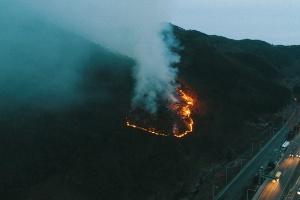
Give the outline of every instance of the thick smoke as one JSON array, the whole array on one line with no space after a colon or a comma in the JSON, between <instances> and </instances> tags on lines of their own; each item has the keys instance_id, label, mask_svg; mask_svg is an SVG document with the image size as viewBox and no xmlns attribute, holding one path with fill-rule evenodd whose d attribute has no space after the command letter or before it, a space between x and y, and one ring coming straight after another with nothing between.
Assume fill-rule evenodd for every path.
<instances>
[{"instance_id":1,"label":"thick smoke","mask_svg":"<svg viewBox=\"0 0 300 200\"><path fill-rule=\"evenodd\" d=\"M176 70L171 67L172 63L179 61L179 57L169 52L169 45L167 41L173 41L170 27L166 26L163 22L168 20L169 0L160 1L158 0L125 0L123 1L117 0L20 0L14 0L20 5L43 18L66 29L73 31L90 40L106 47L114 51L128 56L134 58L136 62L136 66L134 70L134 76L136 80L135 94L133 100L133 106L143 106L151 112L156 112L157 100L163 98L163 99L172 100L172 95L174 91L176 75ZM169 39L163 40L162 31L168 32Z\"/></svg>"}]
</instances>

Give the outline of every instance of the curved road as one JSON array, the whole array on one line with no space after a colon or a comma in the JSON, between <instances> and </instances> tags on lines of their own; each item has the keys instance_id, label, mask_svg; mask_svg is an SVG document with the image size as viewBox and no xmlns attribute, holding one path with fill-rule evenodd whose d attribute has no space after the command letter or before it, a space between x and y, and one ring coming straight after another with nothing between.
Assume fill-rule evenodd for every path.
<instances>
[{"instance_id":1,"label":"curved road","mask_svg":"<svg viewBox=\"0 0 300 200\"><path fill-rule=\"evenodd\" d=\"M260 194L256 194L253 200L258 200L256 199L263 200L280 200L283 195L283 192L286 190L289 183L291 179L294 175L295 170L299 163L299 159L297 158L288 158L288 152L284 160L280 163L278 168L274 172L281 171L282 173L279 182L272 182L272 180L266 180L264 184L260 187L264 187L260 190ZM300 137L297 137L297 148L299 148L300 146ZM291 147L289 148L293 148L295 147Z\"/></svg>"},{"instance_id":2,"label":"curved road","mask_svg":"<svg viewBox=\"0 0 300 200\"><path fill-rule=\"evenodd\" d=\"M247 186L251 181L261 166L265 166L270 159L275 159L274 149L279 148L285 140L286 136L290 129L296 125L300 116L299 107L297 107L286 124L279 130L276 134L262 149L252 160L247 163L247 164L231 182L217 195L216 199L221 200L233 200L233 199L237 200L241 198Z\"/></svg>"}]
</instances>

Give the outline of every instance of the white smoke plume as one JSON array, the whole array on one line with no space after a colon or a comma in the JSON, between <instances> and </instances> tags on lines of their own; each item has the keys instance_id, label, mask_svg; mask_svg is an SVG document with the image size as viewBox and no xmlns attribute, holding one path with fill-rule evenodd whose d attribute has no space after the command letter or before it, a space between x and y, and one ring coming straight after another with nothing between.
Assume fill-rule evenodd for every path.
<instances>
[{"instance_id":1,"label":"white smoke plume","mask_svg":"<svg viewBox=\"0 0 300 200\"><path fill-rule=\"evenodd\" d=\"M136 66L134 70L134 76L136 81L135 94L133 98L133 106L144 106L149 112L155 112L158 98L172 99L175 87L176 70L171 67L172 63L179 62L179 57L170 52L168 42L175 41L170 38L163 42L161 31L166 30L169 32L168 36L172 38L171 29L164 24L168 20L169 0L77 0L12 0L27 9L45 19L64 28L75 32L90 40L108 48L116 52L132 57L136 62Z\"/></svg>"}]
</instances>

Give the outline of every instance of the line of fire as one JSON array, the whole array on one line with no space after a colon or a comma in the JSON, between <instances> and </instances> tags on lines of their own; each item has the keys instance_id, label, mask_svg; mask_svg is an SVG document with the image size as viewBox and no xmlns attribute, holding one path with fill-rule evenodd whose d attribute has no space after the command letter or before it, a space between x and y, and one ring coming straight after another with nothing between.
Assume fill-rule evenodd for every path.
<instances>
[{"instance_id":1,"label":"line of fire","mask_svg":"<svg viewBox=\"0 0 300 200\"><path fill-rule=\"evenodd\" d=\"M193 132L194 121L192 117L195 104L196 100L187 90L182 87L178 87L176 90L176 97L177 101L168 103L164 106L160 106L156 114L151 114L143 109L139 108L132 110L128 115L126 121L126 126L131 128L138 129L157 136L173 136L177 138L182 138Z\"/></svg>"}]
</instances>

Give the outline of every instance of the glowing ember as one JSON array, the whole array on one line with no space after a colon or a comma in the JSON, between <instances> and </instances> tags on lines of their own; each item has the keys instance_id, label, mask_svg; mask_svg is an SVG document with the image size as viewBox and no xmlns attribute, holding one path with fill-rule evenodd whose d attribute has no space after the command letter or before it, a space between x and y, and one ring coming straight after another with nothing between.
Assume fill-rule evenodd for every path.
<instances>
[{"instance_id":1,"label":"glowing ember","mask_svg":"<svg viewBox=\"0 0 300 200\"><path fill-rule=\"evenodd\" d=\"M187 135L193 131L193 127L194 123L191 116L194 105L194 99L181 89L177 89L177 102L171 103L167 106L168 112L171 116L165 121L171 121L168 125L172 126L165 129L165 127L161 130L157 128L152 128L157 126L152 125L148 128L148 124L156 124L158 127L161 124L167 124L169 123L162 123L162 119L151 119L155 116L150 116L145 117L143 112L139 112L135 111L133 115L135 120L131 119L127 119L126 126L137 129L159 136L173 136L179 138L181 138ZM170 130L168 131L162 131L164 130ZM136 125L141 124L143 125Z\"/></svg>"}]
</instances>

